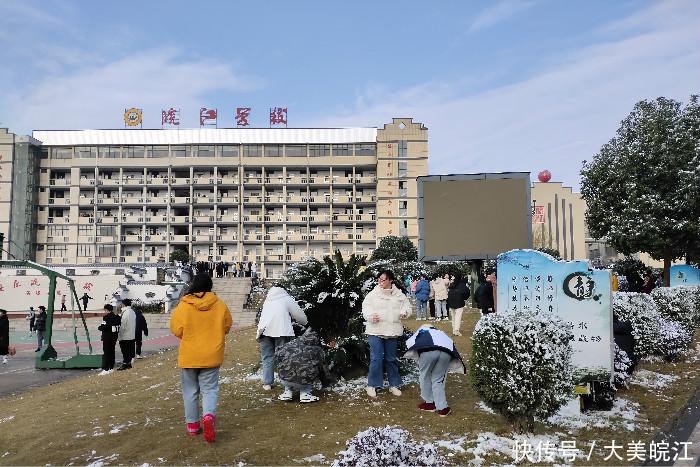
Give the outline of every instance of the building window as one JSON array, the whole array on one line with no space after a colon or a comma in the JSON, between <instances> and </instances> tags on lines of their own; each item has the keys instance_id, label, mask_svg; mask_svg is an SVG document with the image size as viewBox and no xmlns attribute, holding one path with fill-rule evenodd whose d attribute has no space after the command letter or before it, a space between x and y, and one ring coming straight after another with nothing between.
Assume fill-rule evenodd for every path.
<instances>
[{"instance_id":1,"label":"building window","mask_svg":"<svg viewBox=\"0 0 700 467\"><path fill-rule=\"evenodd\" d=\"M96 158L97 154L97 148L90 146L77 146L75 149L75 158Z\"/></svg>"},{"instance_id":2,"label":"building window","mask_svg":"<svg viewBox=\"0 0 700 467\"><path fill-rule=\"evenodd\" d=\"M79 225L78 228L78 235L81 236L88 236L93 234L93 225Z\"/></svg>"},{"instance_id":3,"label":"building window","mask_svg":"<svg viewBox=\"0 0 700 467\"><path fill-rule=\"evenodd\" d=\"M145 146L124 146L123 149L123 156L121 157L128 158L144 158L145 150Z\"/></svg>"},{"instance_id":4,"label":"building window","mask_svg":"<svg viewBox=\"0 0 700 467\"><path fill-rule=\"evenodd\" d=\"M169 155L169 151L168 146L147 146L147 158L167 158Z\"/></svg>"},{"instance_id":5,"label":"building window","mask_svg":"<svg viewBox=\"0 0 700 467\"><path fill-rule=\"evenodd\" d=\"M352 156L353 154L353 145L345 144L339 144L333 146L333 155L336 156Z\"/></svg>"},{"instance_id":6,"label":"building window","mask_svg":"<svg viewBox=\"0 0 700 467\"><path fill-rule=\"evenodd\" d=\"M197 146L193 146L193 157L215 157L215 149L213 145L201 145Z\"/></svg>"},{"instance_id":7,"label":"building window","mask_svg":"<svg viewBox=\"0 0 700 467\"><path fill-rule=\"evenodd\" d=\"M399 236L407 236L408 234L408 221L401 221L399 225Z\"/></svg>"},{"instance_id":8,"label":"building window","mask_svg":"<svg viewBox=\"0 0 700 467\"><path fill-rule=\"evenodd\" d=\"M57 245L51 244L46 246L46 256L52 258L62 258L67 256L67 245Z\"/></svg>"},{"instance_id":9,"label":"building window","mask_svg":"<svg viewBox=\"0 0 700 467\"><path fill-rule=\"evenodd\" d=\"M399 216L404 217L408 216L407 215L407 206L408 202L406 201L399 201Z\"/></svg>"},{"instance_id":10,"label":"building window","mask_svg":"<svg viewBox=\"0 0 700 467\"><path fill-rule=\"evenodd\" d=\"M407 156L407 141L405 140L399 140L398 143L398 157L401 158L406 158Z\"/></svg>"},{"instance_id":11,"label":"building window","mask_svg":"<svg viewBox=\"0 0 700 467\"><path fill-rule=\"evenodd\" d=\"M286 145L286 156L289 157L306 157L306 145Z\"/></svg>"},{"instance_id":12,"label":"building window","mask_svg":"<svg viewBox=\"0 0 700 467\"><path fill-rule=\"evenodd\" d=\"M92 255L92 244L79 243L78 245L78 249L77 256L80 257L91 257Z\"/></svg>"},{"instance_id":13,"label":"building window","mask_svg":"<svg viewBox=\"0 0 700 467\"><path fill-rule=\"evenodd\" d=\"M356 147L356 156L367 156L376 157L376 144L357 144Z\"/></svg>"},{"instance_id":14,"label":"building window","mask_svg":"<svg viewBox=\"0 0 700 467\"><path fill-rule=\"evenodd\" d=\"M190 157L190 147L188 146L173 146L171 147L172 157Z\"/></svg>"},{"instance_id":15,"label":"building window","mask_svg":"<svg viewBox=\"0 0 700 467\"><path fill-rule=\"evenodd\" d=\"M238 157L239 153L239 149L238 145L228 145L224 146L218 146L218 153L219 157Z\"/></svg>"},{"instance_id":16,"label":"building window","mask_svg":"<svg viewBox=\"0 0 700 467\"><path fill-rule=\"evenodd\" d=\"M72 148L51 148L51 158L54 159L71 159L72 157Z\"/></svg>"},{"instance_id":17,"label":"building window","mask_svg":"<svg viewBox=\"0 0 700 467\"><path fill-rule=\"evenodd\" d=\"M326 144L309 144L309 156L330 156L330 145Z\"/></svg>"},{"instance_id":18,"label":"building window","mask_svg":"<svg viewBox=\"0 0 700 467\"><path fill-rule=\"evenodd\" d=\"M100 244L98 245L97 246L97 256L103 257L107 257L116 256L116 245L110 244L104 245Z\"/></svg>"},{"instance_id":19,"label":"building window","mask_svg":"<svg viewBox=\"0 0 700 467\"><path fill-rule=\"evenodd\" d=\"M407 181L399 181L398 184L398 195L404 197L402 196L407 196Z\"/></svg>"},{"instance_id":20,"label":"building window","mask_svg":"<svg viewBox=\"0 0 700 467\"><path fill-rule=\"evenodd\" d=\"M407 177L408 172L407 171L407 162L398 162L398 177L403 178L403 177Z\"/></svg>"},{"instance_id":21,"label":"building window","mask_svg":"<svg viewBox=\"0 0 700 467\"><path fill-rule=\"evenodd\" d=\"M280 157L282 154L282 146L278 145L265 145L264 149L264 153L265 157Z\"/></svg>"},{"instance_id":22,"label":"building window","mask_svg":"<svg viewBox=\"0 0 700 467\"><path fill-rule=\"evenodd\" d=\"M47 236L53 237L56 236L66 236L68 233L68 227L64 225L58 225L52 224L48 226Z\"/></svg>"},{"instance_id":23,"label":"building window","mask_svg":"<svg viewBox=\"0 0 700 467\"><path fill-rule=\"evenodd\" d=\"M98 158L120 158L120 146L100 146L98 149Z\"/></svg>"},{"instance_id":24,"label":"building window","mask_svg":"<svg viewBox=\"0 0 700 467\"><path fill-rule=\"evenodd\" d=\"M262 156L262 145L244 145L243 148L243 156L246 157L258 157Z\"/></svg>"}]
</instances>

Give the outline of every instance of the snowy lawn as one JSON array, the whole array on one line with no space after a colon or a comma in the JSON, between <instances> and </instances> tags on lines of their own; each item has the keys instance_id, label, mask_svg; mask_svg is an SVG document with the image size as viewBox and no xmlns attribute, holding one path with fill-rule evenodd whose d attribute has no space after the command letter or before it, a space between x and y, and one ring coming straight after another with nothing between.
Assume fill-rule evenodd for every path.
<instances>
[{"instance_id":1,"label":"snowy lawn","mask_svg":"<svg viewBox=\"0 0 700 467\"><path fill-rule=\"evenodd\" d=\"M407 431L407 444L437 451L442 462L458 465L508 465L538 462L545 464L628 465L639 464L640 443L649 440L674 412L681 408L697 384L698 343L685 358L674 363L642 361L628 388L619 393L612 411L580 413L575 399L547 420L538 420L533 435L515 435L502 417L494 413L474 394L465 375L448 374L447 393L453 412L446 418L416 409L420 399L416 374L406 375L401 398L382 390L376 399L367 398L364 378L343 380L331 390L314 389L322 399L313 405L278 401L279 385L268 391L262 390L258 350L253 328L230 334L221 373L216 442L208 444L199 436L186 435L175 349L136 362L133 370L100 377L96 374L42 388L0 402L0 465L171 465L175 464L284 465L324 465L341 459L349 440L370 428ZM471 353L470 336L477 314L466 314L463 326L463 336L456 339L456 344L466 361ZM414 330L420 323L409 320L406 326ZM449 322L437 324L447 331Z\"/></svg>"}]
</instances>

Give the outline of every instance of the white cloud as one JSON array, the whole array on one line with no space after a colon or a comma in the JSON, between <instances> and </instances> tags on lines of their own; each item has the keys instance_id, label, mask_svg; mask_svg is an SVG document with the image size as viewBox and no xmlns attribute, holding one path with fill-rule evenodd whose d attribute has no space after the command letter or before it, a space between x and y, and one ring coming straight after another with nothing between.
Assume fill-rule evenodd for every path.
<instances>
[{"instance_id":1,"label":"white cloud","mask_svg":"<svg viewBox=\"0 0 700 467\"><path fill-rule=\"evenodd\" d=\"M102 65L90 64L69 73L58 72L47 76L37 83L5 96L7 104L4 113L13 117L12 129L65 129L90 128L112 128L120 126L124 109L133 106L150 110L150 115L144 111L144 128L154 128L160 126L160 110L172 107L198 109L203 106L212 105L207 94L218 91L235 92L256 89L264 86L264 80L238 74L231 64L218 62L207 58L188 59L183 57L174 49L153 49ZM197 127L196 114L188 124L183 113L183 126Z\"/></svg>"},{"instance_id":2,"label":"white cloud","mask_svg":"<svg viewBox=\"0 0 700 467\"><path fill-rule=\"evenodd\" d=\"M479 13L468 28L468 32L471 33L484 29L489 28L495 25L511 18L521 11L525 10L533 6L536 2L532 1L512 0L503 0L487 8Z\"/></svg>"},{"instance_id":3,"label":"white cloud","mask_svg":"<svg viewBox=\"0 0 700 467\"><path fill-rule=\"evenodd\" d=\"M690 94L697 93L700 80L700 50L697 39L700 28L700 2L655 4L618 25L636 23L637 34L583 48L567 56L551 57L548 67L526 80L474 94L465 94L458 83L430 83L390 92L377 84L357 98L360 105L354 111L346 109L343 116L326 118L324 126L379 125L393 117L412 117L429 128L430 174L513 171L531 171L534 178L539 171L549 168L554 179L578 190L583 159L590 160L604 143L614 136L621 120L627 116L637 101L662 96L686 102Z\"/></svg>"}]
</instances>

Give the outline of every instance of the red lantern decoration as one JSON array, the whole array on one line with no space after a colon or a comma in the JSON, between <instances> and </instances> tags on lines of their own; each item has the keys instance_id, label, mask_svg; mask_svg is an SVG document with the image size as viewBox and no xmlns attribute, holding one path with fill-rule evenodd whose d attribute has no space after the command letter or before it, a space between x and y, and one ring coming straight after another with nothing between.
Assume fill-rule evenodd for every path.
<instances>
[{"instance_id":1,"label":"red lantern decoration","mask_svg":"<svg viewBox=\"0 0 700 467\"><path fill-rule=\"evenodd\" d=\"M547 170L543 170L545 171L540 172L538 176L539 181L545 183L551 180L551 173Z\"/></svg>"}]
</instances>

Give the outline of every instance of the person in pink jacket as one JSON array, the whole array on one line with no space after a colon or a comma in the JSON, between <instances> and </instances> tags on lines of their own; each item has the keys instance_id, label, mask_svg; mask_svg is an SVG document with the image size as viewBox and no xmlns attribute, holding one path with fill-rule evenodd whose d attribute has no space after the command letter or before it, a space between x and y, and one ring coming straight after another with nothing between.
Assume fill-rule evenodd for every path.
<instances>
[{"instance_id":1,"label":"person in pink jacket","mask_svg":"<svg viewBox=\"0 0 700 467\"><path fill-rule=\"evenodd\" d=\"M202 394L202 421L204 437L207 442L213 442L215 438L215 421L219 388L219 370L223 360L225 345L225 335L229 332L232 325L232 316L225 303L212 292L212 278L207 274L199 274L194 277L192 285L173 312L170 321L170 331L181 340L179 350L178 365L181 369L181 381L188 434L196 436L200 430L199 407L199 395Z\"/></svg>"}]
</instances>

